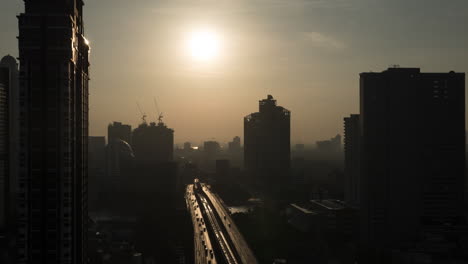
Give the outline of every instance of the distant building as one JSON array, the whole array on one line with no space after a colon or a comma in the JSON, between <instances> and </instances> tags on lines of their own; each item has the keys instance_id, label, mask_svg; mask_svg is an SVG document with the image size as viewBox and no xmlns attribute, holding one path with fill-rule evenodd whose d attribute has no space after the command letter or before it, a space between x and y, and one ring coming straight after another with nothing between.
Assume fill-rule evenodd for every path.
<instances>
[{"instance_id":1,"label":"distant building","mask_svg":"<svg viewBox=\"0 0 468 264\"><path fill-rule=\"evenodd\" d=\"M89 181L88 193L89 207L90 211L93 210L98 210L99 205L102 200L103 193L106 184L109 184L105 181L106 177L106 151L105 136L88 136L88 169Z\"/></svg>"},{"instance_id":2,"label":"distant building","mask_svg":"<svg viewBox=\"0 0 468 264\"><path fill-rule=\"evenodd\" d=\"M106 147L106 175L104 183L101 186L99 203L104 204L105 209L117 213L121 214L124 212L123 203L129 200L128 194L135 192L138 179L134 169L135 167L135 156L132 147L125 141L118 139L113 139Z\"/></svg>"},{"instance_id":3,"label":"distant building","mask_svg":"<svg viewBox=\"0 0 468 264\"><path fill-rule=\"evenodd\" d=\"M254 181L261 185L267 184L279 188L289 172L291 160L290 159L290 121L291 115L290 111L280 106L277 106L276 102L270 94L267 98L259 101L259 112L253 113L244 118L244 165L250 175L254 177Z\"/></svg>"},{"instance_id":4,"label":"distant building","mask_svg":"<svg viewBox=\"0 0 468 264\"><path fill-rule=\"evenodd\" d=\"M344 144L345 166L345 176L344 183L345 201L351 205L358 206L360 199L360 140L359 119L359 115L354 114L349 117L344 118Z\"/></svg>"},{"instance_id":5,"label":"distant building","mask_svg":"<svg viewBox=\"0 0 468 264\"><path fill-rule=\"evenodd\" d=\"M318 151L325 153L336 153L341 151L341 136L339 135L334 136L336 137L329 139L331 140L317 141L316 143Z\"/></svg>"},{"instance_id":6,"label":"distant building","mask_svg":"<svg viewBox=\"0 0 468 264\"><path fill-rule=\"evenodd\" d=\"M140 124L133 132L133 148L135 155L135 164L132 172L131 181L135 182L134 193L137 197L135 206L145 207L140 203L141 199L153 199L160 202L156 205L160 208L164 207L166 211L160 211L165 214L174 211L176 198L178 194L178 185L181 181L177 177L178 168L177 163L173 161L174 143L174 130L167 127L161 120L158 124L154 123L147 124L145 123Z\"/></svg>"},{"instance_id":7,"label":"distant building","mask_svg":"<svg viewBox=\"0 0 468 264\"><path fill-rule=\"evenodd\" d=\"M104 165L103 164L105 160L105 137L103 136L89 136L88 139L88 147L89 157L88 155L89 165L88 163L89 168L99 168Z\"/></svg>"},{"instance_id":8,"label":"distant building","mask_svg":"<svg viewBox=\"0 0 468 264\"><path fill-rule=\"evenodd\" d=\"M18 65L16 61L13 57L8 55L4 57L0 60L0 234L4 239L5 246L1 245L0 246L6 249L8 244L12 241L16 223L16 219L14 219L16 186L17 182L18 166L19 157L18 152L19 144L18 140L19 130L19 108Z\"/></svg>"},{"instance_id":9,"label":"distant building","mask_svg":"<svg viewBox=\"0 0 468 264\"><path fill-rule=\"evenodd\" d=\"M216 141L206 141L205 143L204 141L204 146L203 150L206 156L211 157L213 157L217 155L221 151L221 147L219 143Z\"/></svg>"},{"instance_id":10,"label":"distant building","mask_svg":"<svg viewBox=\"0 0 468 264\"><path fill-rule=\"evenodd\" d=\"M380 73L360 73L360 132L362 136L361 183L361 245L369 257L364 263L379 263L394 250L403 250L425 237L429 237L458 222L463 212L462 206L465 181L465 75L461 73L421 73L419 68L391 68Z\"/></svg>"},{"instance_id":11,"label":"distant building","mask_svg":"<svg viewBox=\"0 0 468 264\"><path fill-rule=\"evenodd\" d=\"M90 46L84 35L83 10L83 0L56 1L52 0L41 1L25 1L24 13L18 16L19 24L20 98L20 169L18 183L18 233L17 248L18 260L14 263L87 263L87 236L88 214L87 200L88 160L88 100L89 62Z\"/></svg>"},{"instance_id":12,"label":"distant building","mask_svg":"<svg viewBox=\"0 0 468 264\"><path fill-rule=\"evenodd\" d=\"M237 136L233 138L233 141L228 143L228 146L229 152L233 153L237 153L241 151L241 141L240 137Z\"/></svg>"},{"instance_id":13,"label":"distant building","mask_svg":"<svg viewBox=\"0 0 468 264\"><path fill-rule=\"evenodd\" d=\"M183 150L187 152L188 152L192 151L192 147L190 142L185 142L183 146Z\"/></svg>"},{"instance_id":14,"label":"distant building","mask_svg":"<svg viewBox=\"0 0 468 264\"><path fill-rule=\"evenodd\" d=\"M132 144L132 135L131 126L129 125L123 124L120 122L114 122L111 124L109 124L108 129L108 141L109 143L114 140L119 139L124 141L130 144Z\"/></svg>"},{"instance_id":15,"label":"distant building","mask_svg":"<svg viewBox=\"0 0 468 264\"><path fill-rule=\"evenodd\" d=\"M174 142L174 131L166 126L162 121L157 124L155 123L146 124L148 123L142 123L133 131L132 144L136 159L139 161L160 162L170 162L173 160Z\"/></svg>"}]
</instances>

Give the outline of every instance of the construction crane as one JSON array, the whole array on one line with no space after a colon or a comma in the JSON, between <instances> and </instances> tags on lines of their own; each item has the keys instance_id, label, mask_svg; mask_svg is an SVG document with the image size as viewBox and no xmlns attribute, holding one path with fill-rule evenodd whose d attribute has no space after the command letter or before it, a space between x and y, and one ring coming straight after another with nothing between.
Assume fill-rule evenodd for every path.
<instances>
[{"instance_id":1,"label":"construction crane","mask_svg":"<svg viewBox=\"0 0 468 264\"><path fill-rule=\"evenodd\" d=\"M162 123L163 113L161 112L160 111L155 97L153 98L154 100L154 104L157 112L158 118L158 124L162 124L163 122Z\"/></svg>"},{"instance_id":2,"label":"construction crane","mask_svg":"<svg viewBox=\"0 0 468 264\"><path fill-rule=\"evenodd\" d=\"M138 102L137 101L137 106L139 110L142 117L142 121L145 125L146 123L146 115L142 110Z\"/></svg>"}]
</instances>

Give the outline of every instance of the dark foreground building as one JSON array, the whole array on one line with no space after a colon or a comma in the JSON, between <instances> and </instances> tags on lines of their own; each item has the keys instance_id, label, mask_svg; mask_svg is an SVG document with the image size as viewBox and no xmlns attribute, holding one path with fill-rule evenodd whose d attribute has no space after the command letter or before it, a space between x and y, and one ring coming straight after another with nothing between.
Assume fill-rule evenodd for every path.
<instances>
[{"instance_id":1,"label":"dark foreground building","mask_svg":"<svg viewBox=\"0 0 468 264\"><path fill-rule=\"evenodd\" d=\"M277 106L276 102L270 94L267 99L259 100L259 112L253 113L244 118L244 165L249 174L255 179L256 184L261 186L280 187L281 182L285 181L290 168L290 121L291 115L290 111L280 106Z\"/></svg>"},{"instance_id":2,"label":"dark foreground building","mask_svg":"<svg viewBox=\"0 0 468 264\"><path fill-rule=\"evenodd\" d=\"M25 12L19 15L20 100L20 163L18 209L19 216L18 243L18 263L86 263L87 225L88 218L87 196L88 94L88 58L90 49L87 41L83 35L83 0L25 0Z\"/></svg>"},{"instance_id":3,"label":"dark foreground building","mask_svg":"<svg viewBox=\"0 0 468 264\"><path fill-rule=\"evenodd\" d=\"M15 184L17 179L18 159L18 97L19 93L18 88L18 65L16 59L9 55L4 57L0 61L0 262L2 262L7 255L11 255L14 240L15 214Z\"/></svg>"},{"instance_id":4,"label":"dark foreground building","mask_svg":"<svg viewBox=\"0 0 468 264\"><path fill-rule=\"evenodd\" d=\"M361 245L368 263L388 263L396 255L408 254L415 248L434 257L450 253L440 249L450 244L434 246L429 242L441 240L446 229L461 223L465 168L465 75L461 73L421 73L419 68L391 68L381 73L360 73L360 129L362 134L361 215ZM391 263L406 263L400 261Z\"/></svg>"}]
</instances>

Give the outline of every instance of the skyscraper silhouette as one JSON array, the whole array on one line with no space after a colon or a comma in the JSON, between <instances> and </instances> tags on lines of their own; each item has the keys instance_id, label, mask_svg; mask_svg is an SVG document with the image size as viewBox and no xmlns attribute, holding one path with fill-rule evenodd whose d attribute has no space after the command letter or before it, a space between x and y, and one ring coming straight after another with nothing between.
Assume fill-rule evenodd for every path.
<instances>
[{"instance_id":1,"label":"skyscraper silhouette","mask_svg":"<svg viewBox=\"0 0 468 264\"><path fill-rule=\"evenodd\" d=\"M132 142L132 146L135 153L135 156L138 161L151 162L168 162L173 161L174 137L174 131L166 126L162 121L157 124L155 123L146 124L148 123L143 123L133 131Z\"/></svg>"},{"instance_id":2,"label":"skyscraper silhouette","mask_svg":"<svg viewBox=\"0 0 468 264\"><path fill-rule=\"evenodd\" d=\"M20 100L20 165L18 207L19 211L18 248L18 263L86 263L87 257L87 177L88 107L88 59L90 48L84 36L83 19L83 0L25 0L25 12L19 15Z\"/></svg>"},{"instance_id":3,"label":"skyscraper silhouette","mask_svg":"<svg viewBox=\"0 0 468 264\"><path fill-rule=\"evenodd\" d=\"M360 73L360 111L362 140L361 209L361 235L363 248L368 249L376 259L370 259L368 263L387 263L391 252L408 250L424 237L443 232L444 228L454 224L462 213L465 167L465 75L461 73L421 73L419 68L391 68L381 73Z\"/></svg>"},{"instance_id":4,"label":"skyscraper silhouette","mask_svg":"<svg viewBox=\"0 0 468 264\"><path fill-rule=\"evenodd\" d=\"M240 137L237 136L233 138L232 142L229 142L228 145L229 152L234 153L240 152L241 150L241 141Z\"/></svg>"},{"instance_id":5,"label":"skyscraper silhouette","mask_svg":"<svg viewBox=\"0 0 468 264\"><path fill-rule=\"evenodd\" d=\"M18 99L19 92L18 89L18 65L16 59L9 55L4 57L0 61L0 249L0 263L3 249L7 249L11 255L11 249L7 245L12 246L12 242L14 237L15 221L14 217L15 205L15 184L17 179L18 167L18 106L19 108Z\"/></svg>"},{"instance_id":6,"label":"skyscraper silhouette","mask_svg":"<svg viewBox=\"0 0 468 264\"><path fill-rule=\"evenodd\" d=\"M267 98L259 101L259 112L253 113L244 118L244 166L252 177L254 177L256 183L265 187L272 187L276 189L282 188L281 184L285 179L289 171L290 167L290 111L280 106L276 106L276 102L270 94Z\"/></svg>"},{"instance_id":7,"label":"skyscraper silhouette","mask_svg":"<svg viewBox=\"0 0 468 264\"><path fill-rule=\"evenodd\" d=\"M360 198L360 140L359 119L359 115L353 114L348 117L344 118L344 145L345 167L345 178L344 182L345 184L344 188L345 200L350 205L358 206Z\"/></svg>"},{"instance_id":8,"label":"skyscraper silhouette","mask_svg":"<svg viewBox=\"0 0 468 264\"><path fill-rule=\"evenodd\" d=\"M131 126L129 125L123 124L120 122L114 122L111 124L109 124L108 129L108 143L110 144L112 141L120 139L130 144L132 143L131 138L132 140L132 135Z\"/></svg>"}]
</instances>

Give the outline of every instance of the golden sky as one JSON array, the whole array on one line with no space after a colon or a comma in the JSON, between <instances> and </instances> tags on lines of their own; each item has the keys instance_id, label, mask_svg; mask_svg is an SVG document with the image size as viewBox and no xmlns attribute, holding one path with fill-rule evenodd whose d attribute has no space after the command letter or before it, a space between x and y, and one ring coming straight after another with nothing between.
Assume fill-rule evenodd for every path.
<instances>
[{"instance_id":1,"label":"golden sky","mask_svg":"<svg viewBox=\"0 0 468 264\"><path fill-rule=\"evenodd\" d=\"M410 67L420 67L427 72L437 71L446 72L452 70L464 72L468 69L468 37L466 33L468 22L468 1L462 0L443 1L435 0L255 0L86 0L85 5L85 33L91 44L90 135L107 135L107 125L114 120L128 123L135 127L140 121L141 115L137 106L137 101L151 122L157 118L153 100L155 96L167 125L175 130L175 142L191 141L195 144L211 139L226 141L236 136L243 136L243 116L258 110L258 101L272 93L278 104L292 111L292 142L309 144L343 133L343 117L358 112L358 90L359 72L381 71L394 64ZM17 22L15 16L23 10L22 1L9 1L0 7L0 55L17 54ZM196 32L206 32L215 36L217 55L202 60L194 58L188 43Z\"/></svg>"}]
</instances>

